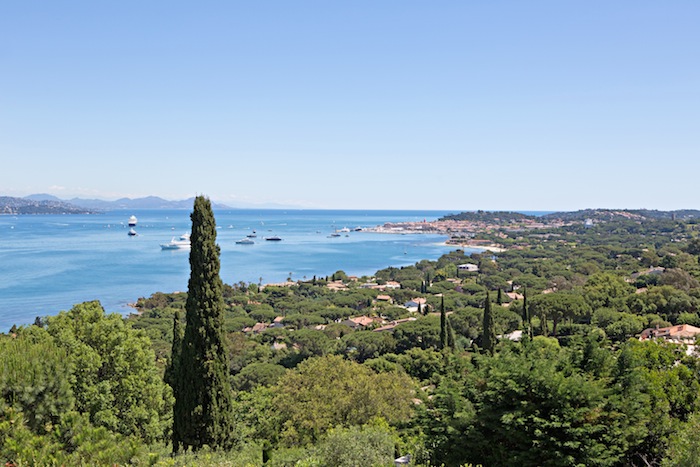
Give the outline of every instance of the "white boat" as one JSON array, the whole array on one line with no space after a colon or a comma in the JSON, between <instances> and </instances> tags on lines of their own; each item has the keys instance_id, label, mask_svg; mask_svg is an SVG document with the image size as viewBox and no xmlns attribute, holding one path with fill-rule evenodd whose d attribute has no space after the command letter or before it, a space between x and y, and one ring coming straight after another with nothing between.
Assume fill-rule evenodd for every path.
<instances>
[{"instance_id":1,"label":"white boat","mask_svg":"<svg viewBox=\"0 0 700 467\"><path fill-rule=\"evenodd\" d=\"M133 227L137 225L137 218L133 215L129 217L128 224L131 227Z\"/></svg>"},{"instance_id":2,"label":"white boat","mask_svg":"<svg viewBox=\"0 0 700 467\"><path fill-rule=\"evenodd\" d=\"M170 242L160 245L163 250L189 249L191 245L190 240L190 234L185 233L178 238L173 237Z\"/></svg>"},{"instance_id":3,"label":"white boat","mask_svg":"<svg viewBox=\"0 0 700 467\"><path fill-rule=\"evenodd\" d=\"M245 245L251 245L255 243L254 241L248 238L244 238L235 242L236 244Z\"/></svg>"},{"instance_id":4,"label":"white boat","mask_svg":"<svg viewBox=\"0 0 700 467\"><path fill-rule=\"evenodd\" d=\"M128 235L130 236L134 236L138 235L136 231L132 228L128 231Z\"/></svg>"},{"instance_id":5,"label":"white boat","mask_svg":"<svg viewBox=\"0 0 700 467\"><path fill-rule=\"evenodd\" d=\"M342 233L346 233L350 232L350 229L346 227L343 228L338 231Z\"/></svg>"}]
</instances>

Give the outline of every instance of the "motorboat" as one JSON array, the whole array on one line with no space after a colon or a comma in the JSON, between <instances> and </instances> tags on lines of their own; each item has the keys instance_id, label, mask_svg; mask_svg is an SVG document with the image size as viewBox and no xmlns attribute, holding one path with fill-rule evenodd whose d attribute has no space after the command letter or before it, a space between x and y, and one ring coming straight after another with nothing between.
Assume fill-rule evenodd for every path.
<instances>
[{"instance_id":1,"label":"motorboat","mask_svg":"<svg viewBox=\"0 0 700 467\"><path fill-rule=\"evenodd\" d=\"M346 227L343 228L338 231L342 233L346 233L350 232L350 229Z\"/></svg>"},{"instance_id":2,"label":"motorboat","mask_svg":"<svg viewBox=\"0 0 700 467\"><path fill-rule=\"evenodd\" d=\"M132 228L128 231L128 236L134 236L138 235L136 231Z\"/></svg>"},{"instance_id":3,"label":"motorboat","mask_svg":"<svg viewBox=\"0 0 700 467\"><path fill-rule=\"evenodd\" d=\"M137 220L136 216L132 215L131 215L128 221L128 225L131 227L135 227L136 226L138 221Z\"/></svg>"},{"instance_id":4,"label":"motorboat","mask_svg":"<svg viewBox=\"0 0 700 467\"><path fill-rule=\"evenodd\" d=\"M237 241L234 243L241 245L251 245L255 243L254 241L249 238L244 238L242 239Z\"/></svg>"},{"instance_id":5,"label":"motorboat","mask_svg":"<svg viewBox=\"0 0 700 467\"><path fill-rule=\"evenodd\" d=\"M160 245L163 250L189 249L191 245L190 240L190 234L186 233L177 238L173 237L170 242Z\"/></svg>"},{"instance_id":6,"label":"motorboat","mask_svg":"<svg viewBox=\"0 0 700 467\"><path fill-rule=\"evenodd\" d=\"M280 241L283 239L277 236L273 236L271 237L265 237L265 240L268 241Z\"/></svg>"}]
</instances>

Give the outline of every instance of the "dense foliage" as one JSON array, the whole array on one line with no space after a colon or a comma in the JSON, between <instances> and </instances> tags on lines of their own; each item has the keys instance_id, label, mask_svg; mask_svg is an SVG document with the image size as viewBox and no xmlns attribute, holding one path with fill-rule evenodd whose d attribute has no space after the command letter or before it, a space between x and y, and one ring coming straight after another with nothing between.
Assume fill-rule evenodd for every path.
<instances>
[{"instance_id":1,"label":"dense foliage","mask_svg":"<svg viewBox=\"0 0 700 467\"><path fill-rule=\"evenodd\" d=\"M684 340L639 339L657 329L686 324L700 327L700 241L695 221L616 216L584 227L583 222L536 230L510 229L508 220L498 229L481 232L476 237L506 246L506 252L466 254L460 250L407 267L381 269L373 277L349 278L343 271L286 287L219 283L215 231L207 230L199 247L193 231L193 277L188 294L158 294L138 300L139 314L126 319L105 313L95 301L0 337L0 462L18 464L225 465L310 466L333 465L393 465L393 458L411 454L411 465L666 466L695 465L700 444L700 366L692 335ZM226 434L225 443L204 437L196 452L180 452L170 458L173 392L190 391L205 380L217 380L230 417L216 429ZM214 220L206 215L192 223L214 229ZM478 273L459 269L463 263L478 264Z\"/></svg>"}]
</instances>

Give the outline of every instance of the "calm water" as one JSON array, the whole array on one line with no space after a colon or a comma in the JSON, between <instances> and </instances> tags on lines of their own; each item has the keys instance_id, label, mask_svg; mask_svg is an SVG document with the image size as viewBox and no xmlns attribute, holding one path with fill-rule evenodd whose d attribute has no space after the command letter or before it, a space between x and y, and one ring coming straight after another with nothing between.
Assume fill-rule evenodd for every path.
<instances>
[{"instance_id":1,"label":"calm water","mask_svg":"<svg viewBox=\"0 0 700 467\"><path fill-rule=\"evenodd\" d=\"M51 315L84 301L99 299L108 312L131 312L127 304L158 291L167 292L186 290L189 275L188 250L162 251L159 245L190 230L189 211L145 210L140 212L114 211L97 215L0 216L0 332L7 331L12 324L29 324L38 316ZM224 282L280 282L291 276L293 280L329 275L340 269L351 275L369 275L381 268L414 264L422 259L435 259L454 248L440 244L447 238L436 235L408 235L353 232L329 239L329 234L344 227L372 227L392 221L434 220L448 211L332 211L310 210L232 210L215 212L217 224L217 242L221 249L221 276ZM129 237L127 222L131 214L138 216L137 237ZM238 245L234 242L243 238L254 230L258 231L254 245ZM264 237L275 235L284 239L280 242L264 241Z\"/></svg>"}]
</instances>

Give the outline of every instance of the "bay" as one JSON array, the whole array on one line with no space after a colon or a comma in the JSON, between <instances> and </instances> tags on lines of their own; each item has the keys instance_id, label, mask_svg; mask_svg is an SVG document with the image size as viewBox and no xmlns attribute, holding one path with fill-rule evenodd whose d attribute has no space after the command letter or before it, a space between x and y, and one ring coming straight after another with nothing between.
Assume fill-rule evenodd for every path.
<instances>
[{"instance_id":1,"label":"bay","mask_svg":"<svg viewBox=\"0 0 700 467\"><path fill-rule=\"evenodd\" d=\"M156 292L186 291L189 274L189 250L161 250L159 245L190 231L189 210L145 210L136 212L116 211L93 215L70 215L0 216L0 333L13 325L31 324L37 316L53 315L83 301L99 300L108 312L128 313L134 310L128 304ZM221 277L225 283L271 283L328 276L339 269L356 276L369 275L385 267L411 265L423 259L433 260L456 247L444 245L445 236L426 234L391 234L360 231L343 232L339 237L329 237L332 232L348 229L374 227L389 222L433 220L450 213L446 211L256 210L216 210L217 240L221 250ZM128 236L127 218L132 214L138 217L137 236ZM234 243L254 231L258 234L253 245L239 245ZM281 236L281 242L264 241L269 236Z\"/></svg>"}]
</instances>

